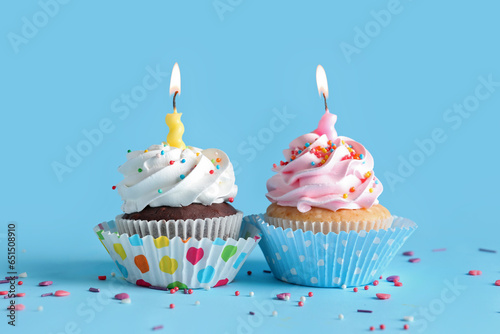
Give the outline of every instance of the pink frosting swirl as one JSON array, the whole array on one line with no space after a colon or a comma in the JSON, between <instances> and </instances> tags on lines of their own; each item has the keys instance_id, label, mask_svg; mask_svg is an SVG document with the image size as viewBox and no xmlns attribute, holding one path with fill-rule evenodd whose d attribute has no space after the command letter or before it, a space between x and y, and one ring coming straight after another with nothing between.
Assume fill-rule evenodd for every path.
<instances>
[{"instance_id":1,"label":"pink frosting swirl","mask_svg":"<svg viewBox=\"0 0 500 334\"><path fill-rule=\"evenodd\" d=\"M270 201L282 206L296 206L299 211L306 212L313 207L325 208L334 211L341 209L353 209L368 208L378 203L378 198L384 187L376 178L373 171L374 163L373 158L363 145L349 138L337 135L333 126L337 118L327 111L320 122L320 126L314 132L300 136L291 142L288 149L284 149L285 162L280 162L280 166L274 165L273 171L277 173L267 181L268 192L266 196Z\"/></svg>"}]
</instances>

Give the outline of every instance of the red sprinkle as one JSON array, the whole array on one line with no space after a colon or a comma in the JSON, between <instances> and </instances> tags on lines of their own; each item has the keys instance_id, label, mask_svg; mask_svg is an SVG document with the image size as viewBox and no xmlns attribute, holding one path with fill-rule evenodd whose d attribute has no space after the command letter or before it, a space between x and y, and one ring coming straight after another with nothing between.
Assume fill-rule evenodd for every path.
<instances>
[{"instance_id":1,"label":"red sprinkle","mask_svg":"<svg viewBox=\"0 0 500 334\"><path fill-rule=\"evenodd\" d=\"M252 274L252 271L247 271L247 274L250 275Z\"/></svg>"},{"instance_id":2,"label":"red sprinkle","mask_svg":"<svg viewBox=\"0 0 500 334\"><path fill-rule=\"evenodd\" d=\"M25 293L18 293L17 292L16 297L23 297L27 294Z\"/></svg>"},{"instance_id":3,"label":"red sprinkle","mask_svg":"<svg viewBox=\"0 0 500 334\"><path fill-rule=\"evenodd\" d=\"M0 291L0 295L7 295L8 293L8 291Z\"/></svg>"},{"instance_id":4,"label":"red sprinkle","mask_svg":"<svg viewBox=\"0 0 500 334\"><path fill-rule=\"evenodd\" d=\"M22 304L16 304L14 307L12 304L6 308L9 310L15 309L13 310L17 311L24 310L25 308L26 307Z\"/></svg>"},{"instance_id":5,"label":"red sprinkle","mask_svg":"<svg viewBox=\"0 0 500 334\"><path fill-rule=\"evenodd\" d=\"M169 165L171 165L175 164L174 163L173 159L172 161L171 159L169 163L171 164Z\"/></svg>"},{"instance_id":6,"label":"red sprinkle","mask_svg":"<svg viewBox=\"0 0 500 334\"><path fill-rule=\"evenodd\" d=\"M174 286L174 290L177 291L180 289L176 286L175 288Z\"/></svg>"},{"instance_id":7,"label":"red sprinkle","mask_svg":"<svg viewBox=\"0 0 500 334\"><path fill-rule=\"evenodd\" d=\"M354 288L353 289L354 292L358 292L358 288L356 287Z\"/></svg>"},{"instance_id":8,"label":"red sprinkle","mask_svg":"<svg viewBox=\"0 0 500 334\"><path fill-rule=\"evenodd\" d=\"M301 307L305 304L301 301L299 301L298 304L299 307Z\"/></svg>"},{"instance_id":9,"label":"red sprinkle","mask_svg":"<svg viewBox=\"0 0 500 334\"><path fill-rule=\"evenodd\" d=\"M210 174L214 174L214 170L210 170L209 172Z\"/></svg>"},{"instance_id":10,"label":"red sprinkle","mask_svg":"<svg viewBox=\"0 0 500 334\"><path fill-rule=\"evenodd\" d=\"M391 295L389 294L381 293L377 293L376 295L378 299L379 299L383 300L390 299Z\"/></svg>"},{"instance_id":11,"label":"red sprinkle","mask_svg":"<svg viewBox=\"0 0 500 334\"><path fill-rule=\"evenodd\" d=\"M409 325L407 324L405 324L403 328L405 329L403 330L408 330L409 329Z\"/></svg>"},{"instance_id":12,"label":"red sprinkle","mask_svg":"<svg viewBox=\"0 0 500 334\"><path fill-rule=\"evenodd\" d=\"M369 286L367 284L364 288L364 290L368 290L369 288Z\"/></svg>"},{"instance_id":13,"label":"red sprinkle","mask_svg":"<svg viewBox=\"0 0 500 334\"><path fill-rule=\"evenodd\" d=\"M309 297L313 297L313 292L309 292L308 295Z\"/></svg>"},{"instance_id":14,"label":"red sprinkle","mask_svg":"<svg viewBox=\"0 0 500 334\"><path fill-rule=\"evenodd\" d=\"M116 188L116 186L112 186L112 190L115 190Z\"/></svg>"},{"instance_id":15,"label":"red sprinkle","mask_svg":"<svg viewBox=\"0 0 500 334\"><path fill-rule=\"evenodd\" d=\"M173 294L177 291L173 288L171 290L170 288L170 293Z\"/></svg>"},{"instance_id":16,"label":"red sprinkle","mask_svg":"<svg viewBox=\"0 0 500 334\"><path fill-rule=\"evenodd\" d=\"M421 261L420 258L412 258L408 260L409 262L413 263L417 263Z\"/></svg>"},{"instance_id":17,"label":"red sprinkle","mask_svg":"<svg viewBox=\"0 0 500 334\"><path fill-rule=\"evenodd\" d=\"M394 286L401 287L399 286L403 286L403 283L398 281L396 281L395 283L394 281Z\"/></svg>"},{"instance_id":18,"label":"red sprinkle","mask_svg":"<svg viewBox=\"0 0 500 334\"><path fill-rule=\"evenodd\" d=\"M470 270L469 273L469 275L475 276L480 275L483 273L479 270Z\"/></svg>"},{"instance_id":19,"label":"red sprinkle","mask_svg":"<svg viewBox=\"0 0 500 334\"><path fill-rule=\"evenodd\" d=\"M175 308L175 304L171 303L173 304L170 304L170 309L174 309Z\"/></svg>"},{"instance_id":20,"label":"red sprinkle","mask_svg":"<svg viewBox=\"0 0 500 334\"><path fill-rule=\"evenodd\" d=\"M379 283L378 279L377 281L376 279L373 283L374 286L377 286Z\"/></svg>"},{"instance_id":21,"label":"red sprinkle","mask_svg":"<svg viewBox=\"0 0 500 334\"><path fill-rule=\"evenodd\" d=\"M440 248L438 249L434 249L431 251L436 252L446 251L446 248Z\"/></svg>"},{"instance_id":22,"label":"red sprinkle","mask_svg":"<svg viewBox=\"0 0 500 334\"><path fill-rule=\"evenodd\" d=\"M369 330L370 328L370 331L374 331L375 330L374 326L370 326Z\"/></svg>"},{"instance_id":23,"label":"red sprinkle","mask_svg":"<svg viewBox=\"0 0 500 334\"><path fill-rule=\"evenodd\" d=\"M19 281L18 284L19 285L23 285L23 281Z\"/></svg>"},{"instance_id":24,"label":"red sprinkle","mask_svg":"<svg viewBox=\"0 0 500 334\"><path fill-rule=\"evenodd\" d=\"M381 324L380 327L381 330L385 330L385 325L383 324Z\"/></svg>"},{"instance_id":25,"label":"red sprinkle","mask_svg":"<svg viewBox=\"0 0 500 334\"><path fill-rule=\"evenodd\" d=\"M497 286L500 286L500 280L496 280L494 284ZM2 293L3 292L0 292L0 296Z\"/></svg>"},{"instance_id":26,"label":"red sprinkle","mask_svg":"<svg viewBox=\"0 0 500 334\"><path fill-rule=\"evenodd\" d=\"M414 254L414 252L412 251L407 251L403 253L403 255L408 256L413 256Z\"/></svg>"},{"instance_id":27,"label":"red sprinkle","mask_svg":"<svg viewBox=\"0 0 500 334\"><path fill-rule=\"evenodd\" d=\"M239 291L235 291L235 296L239 296L240 294L240 292Z\"/></svg>"},{"instance_id":28,"label":"red sprinkle","mask_svg":"<svg viewBox=\"0 0 500 334\"><path fill-rule=\"evenodd\" d=\"M379 279L383 279L383 278L382 274L379 278Z\"/></svg>"},{"instance_id":29,"label":"red sprinkle","mask_svg":"<svg viewBox=\"0 0 500 334\"><path fill-rule=\"evenodd\" d=\"M193 292L193 290L192 289L188 289L188 294L192 294Z\"/></svg>"},{"instance_id":30,"label":"red sprinkle","mask_svg":"<svg viewBox=\"0 0 500 334\"><path fill-rule=\"evenodd\" d=\"M231 203L233 203L234 199L234 198L231 197L227 200Z\"/></svg>"},{"instance_id":31,"label":"red sprinkle","mask_svg":"<svg viewBox=\"0 0 500 334\"><path fill-rule=\"evenodd\" d=\"M106 280L107 277L105 276L98 276L98 279L101 280Z\"/></svg>"}]
</instances>

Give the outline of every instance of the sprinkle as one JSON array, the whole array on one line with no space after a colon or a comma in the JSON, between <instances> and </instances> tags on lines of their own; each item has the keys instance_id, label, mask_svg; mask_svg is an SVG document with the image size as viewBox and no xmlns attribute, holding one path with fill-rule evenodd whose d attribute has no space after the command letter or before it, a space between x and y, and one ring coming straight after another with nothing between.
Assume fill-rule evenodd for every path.
<instances>
[{"instance_id":1,"label":"sprinkle","mask_svg":"<svg viewBox=\"0 0 500 334\"><path fill-rule=\"evenodd\" d=\"M249 277L252 273L252 271L247 271L247 275L249 275Z\"/></svg>"},{"instance_id":2,"label":"sprinkle","mask_svg":"<svg viewBox=\"0 0 500 334\"><path fill-rule=\"evenodd\" d=\"M6 308L9 310L15 309L13 310L18 311L20 311L25 309L25 306L22 304L17 304L13 307L12 308L12 304Z\"/></svg>"},{"instance_id":3,"label":"sprinkle","mask_svg":"<svg viewBox=\"0 0 500 334\"><path fill-rule=\"evenodd\" d=\"M116 186L114 184L112 187L112 190L115 190L116 188Z\"/></svg>"},{"instance_id":4,"label":"sprinkle","mask_svg":"<svg viewBox=\"0 0 500 334\"><path fill-rule=\"evenodd\" d=\"M272 312L272 316L275 317L279 314L278 313L276 310Z\"/></svg>"},{"instance_id":5,"label":"sprinkle","mask_svg":"<svg viewBox=\"0 0 500 334\"><path fill-rule=\"evenodd\" d=\"M410 329L409 328L409 325L407 324L405 324L403 328L406 330Z\"/></svg>"},{"instance_id":6,"label":"sprinkle","mask_svg":"<svg viewBox=\"0 0 500 334\"><path fill-rule=\"evenodd\" d=\"M171 290L170 288L170 293L173 294L177 291L176 290L172 288Z\"/></svg>"},{"instance_id":7,"label":"sprinkle","mask_svg":"<svg viewBox=\"0 0 500 334\"><path fill-rule=\"evenodd\" d=\"M170 165L173 165L174 163L173 159L172 161L171 159L169 162Z\"/></svg>"},{"instance_id":8,"label":"sprinkle","mask_svg":"<svg viewBox=\"0 0 500 334\"><path fill-rule=\"evenodd\" d=\"M345 200L348 196L348 195L346 192L344 195L343 193L343 197Z\"/></svg>"},{"instance_id":9,"label":"sprinkle","mask_svg":"<svg viewBox=\"0 0 500 334\"><path fill-rule=\"evenodd\" d=\"M204 290L207 291L211 290L210 289L210 286L206 285L205 287L204 285Z\"/></svg>"},{"instance_id":10,"label":"sprinkle","mask_svg":"<svg viewBox=\"0 0 500 334\"><path fill-rule=\"evenodd\" d=\"M158 189L158 193L162 193L162 189Z\"/></svg>"},{"instance_id":11,"label":"sprinkle","mask_svg":"<svg viewBox=\"0 0 500 334\"><path fill-rule=\"evenodd\" d=\"M214 170L210 170L209 172L210 174L214 174Z\"/></svg>"},{"instance_id":12,"label":"sprinkle","mask_svg":"<svg viewBox=\"0 0 500 334\"><path fill-rule=\"evenodd\" d=\"M495 250L483 249L485 248L479 248L479 251L493 253L497 253L497 251Z\"/></svg>"},{"instance_id":13,"label":"sprinkle","mask_svg":"<svg viewBox=\"0 0 500 334\"><path fill-rule=\"evenodd\" d=\"M315 162L311 162L311 165L314 166L315 164Z\"/></svg>"},{"instance_id":14,"label":"sprinkle","mask_svg":"<svg viewBox=\"0 0 500 334\"><path fill-rule=\"evenodd\" d=\"M39 286L49 286L53 284L53 282L51 281L44 281L42 282L41 283L40 281Z\"/></svg>"},{"instance_id":15,"label":"sprinkle","mask_svg":"<svg viewBox=\"0 0 500 334\"><path fill-rule=\"evenodd\" d=\"M151 329L154 331L163 329L163 325L159 325L154 327Z\"/></svg>"},{"instance_id":16,"label":"sprinkle","mask_svg":"<svg viewBox=\"0 0 500 334\"><path fill-rule=\"evenodd\" d=\"M217 158L216 161L217 162L221 162L221 158Z\"/></svg>"},{"instance_id":17,"label":"sprinkle","mask_svg":"<svg viewBox=\"0 0 500 334\"><path fill-rule=\"evenodd\" d=\"M383 279L383 278L382 274L379 278L379 279Z\"/></svg>"},{"instance_id":18,"label":"sprinkle","mask_svg":"<svg viewBox=\"0 0 500 334\"><path fill-rule=\"evenodd\" d=\"M358 309L357 312L362 313L372 313L373 311L372 310L368 310Z\"/></svg>"},{"instance_id":19,"label":"sprinkle","mask_svg":"<svg viewBox=\"0 0 500 334\"><path fill-rule=\"evenodd\" d=\"M291 294L289 293L281 293L276 295L277 299L281 300L285 300L285 297L291 297Z\"/></svg>"},{"instance_id":20,"label":"sprinkle","mask_svg":"<svg viewBox=\"0 0 500 334\"><path fill-rule=\"evenodd\" d=\"M344 283L341 287L342 289L346 289L347 287Z\"/></svg>"},{"instance_id":21,"label":"sprinkle","mask_svg":"<svg viewBox=\"0 0 500 334\"><path fill-rule=\"evenodd\" d=\"M264 273L271 273L271 271L269 270L263 270Z\"/></svg>"},{"instance_id":22,"label":"sprinkle","mask_svg":"<svg viewBox=\"0 0 500 334\"><path fill-rule=\"evenodd\" d=\"M250 297L253 297L254 296L254 292L252 290L249 294Z\"/></svg>"},{"instance_id":23,"label":"sprinkle","mask_svg":"<svg viewBox=\"0 0 500 334\"><path fill-rule=\"evenodd\" d=\"M138 168L138 172L141 173L143 170L140 168Z\"/></svg>"},{"instance_id":24,"label":"sprinkle","mask_svg":"<svg viewBox=\"0 0 500 334\"><path fill-rule=\"evenodd\" d=\"M403 286L403 283L398 281L395 281L394 284L394 286L400 287Z\"/></svg>"},{"instance_id":25,"label":"sprinkle","mask_svg":"<svg viewBox=\"0 0 500 334\"><path fill-rule=\"evenodd\" d=\"M114 298L120 300L128 298L130 298L130 296L126 293L118 293L120 294L116 294Z\"/></svg>"},{"instance_id":26,"label":"sprinkle","mask_svg":"<svg viewBox=\"0 0 500 334\"><path fill-rule=\"evenodd\" d=\"M403 319L405 321L412 322L414 321L414 317L412 316L404 316Z\"/></svg>"},{"instance_id":27,"label":"sprinkle","mask_svg":"<svg viewBox=\"0 0 500 334\"><path fill-rule=\"evenodd\" d=\"M376 286L380 283L379 282L378 280L374 280L373 283L374 286Z\"/></svg>"},{"instance_id":28,"label":"sprinkle","mask_svg":"<svg viewBox=\"0 0 500 334\"><path fill-rule=\"evenodd\" d=\"M52 293L44 293L46 294L42 294L41 297L44 297L51 296L54 294Z\"/></svg>"},{"instance_id":29,"label":"sprinkle","mask_svg":"<svg viewBox=\"0 0 500 334\"><path fill-rule=\"evenodd\" d=\"M436 252L446 251L446 248L440 248L438 249L434 249L431 251Z\"/></svg>"},{"instance_id":30,"label":"sprinkle","mask_svg":"<svg viewBox=\"0 0 500 334\"><path fill-rule=\"evenodd\" d=\"M358 292L358 288L356 287L354 288L353 289L354 292Z\"/></svg>"},{"instance_id":31,"label":"sprinkle","mask_svg":"<svg viewBox=\"0 0 500 334\"><path fill-rule=\"evenodd\" d=\"M195 305L197 306L200 305L200 301L195 301Z\"/></svg>"},{"instance_id":32,"label":"sprinkle","mask_svg":"<svg viewBox=\"0 0 500 334\"><path fill-rule=\"evenodd\" d=\"M310 143L305 143L305 147L309 147L310 145Z\"/></svg>"},{"instance_id":33,"label":"sprinkle","mask_svg":"<svg viewBox=\"0 0 500 334\"><path fill-rule=\"evenodd\" d=\"M197 151L196 156L199 156L201 154L198 152Z\"/></svg>"},{"instance_id":34,"label":"sprinkle","mask_svg":"<svg viewBox=\"0 0 500 334\"><path fill-rule=\"evenodd\" d=\"M92 292L98 292L96 293L100 292L100 289L91 287L90 289L89 287L89 291Z\"/></svg>"},{"instance_id":35,"label":"sprinkle","mask_svg":"<svg viewBox=\"0 0 500 334\"><path fill-rule=\"evenodd\" d=\"M375 180L375 184L379 184L379 181L377 180Z\"/></svg>"},{"instance_id":36,"label":"sprinkle","mask_svg":"<svg viewBox=\"0 0 500 334\"><path fill-rule=\"evenodd\" d=\"M362 159L364 158L364 155L363 154L359 154L359 158Z\"/></svg>"},{"instance_id":37,"label":"sprinkle","mask_svg":"<svg viewBox=\"0 0 500 334\"><path fill-rule=\"evenodd\" d=\"M162 149L161 154L162 155L164 155L164 151Z\"/></svg>"},{"instance_id":38,"label":"sprinkle","mask_svg":"<svg viewBox=\"0 0 500 334\"><path fill-rule=\"evenodd\" d=\"M420 258L412 258L408 260L409 262L413 263L417 263L421 261Z\"/></svg>"},{"instance_id":39,"label":"sprinkle","mask_svg":"<svg viewBox=\"0 0 500 334\"><path fill-rule=\"evenodd\" d=\"M152 285L148 286L148 288L156 290L168 291L168 288L167 287L155 286Z\"/></svg>"},{"instance_id":40,"label":"sprinkle","mask_svg":"<svg viewBox=\"0 0 500 334\"><path fill-rule=\"evenodd\" d=\"M41 312L42 310L43 312L43 306L38 306L37 311Z\"/></svg>"},{"instance_id":41,"label":"sprinkle","mask_svg":"<svg viewBox=\"0 0 500 334\"><path fill-rule=\"evenodd\" d=\"M130 153L131 152L130 148L128 151L127 149L127 153Z\"/></svg>"},{"instance_id":42,"label":"sprinkle","mask_svg":"<svg viewBox=\"0 0 500 334\"><path fill-rule=\"evenodd\" d=\"M169 307L171 308L169 309L174 309L175 308L175 304L171 303Z\"/></svg>"},{"instance_id":43,"label":"sprinkle","mask_svg":"<svg viewBox=\"0 0 500 334\"><path fill-rule=\"evenodd\" d=\"M57 290L54 294L54 296L58 297L62 297L69 296L70 294L69 292L62 290Z\"/></svg>"},{"instance_id":44,"label":"sprinkle","mask_svg":"<svg viewBox=\"0 0 500 334\"><path fill-rule=\"evenodd\" d=\"M376 297L379 299L383 300L390 299L391 295L389 294L382 293L378 293L377 292Z\"/></svg>"},{"instance_id":45,"label":"sprinkle","mask_svg":"<svg viewBox=\"0 0 500 334\"><path fill-rule=\"evenodd\" d=\"M497 286L500 286L500 280L496 280L494 284Z\"/></svg>"},{"instance_id":46,"label":"sprinkle","mask_svg":"<svg viewBox=\"0 0 500 334\"><path fill-rule=\"evenodd\" d=\"M98 279L101 280L106 280L106 276L98 276Z\"/></svg>"},{"instance_id":47,"label":"sprinkle","mask_svg":"<svg viewBox=\"0 0 500 334\"><path fill-rule=\"evenodd\" d=\"M185 177L184 173L183 175L182 173L180 176L180 179L184 179Z\"/></svg>"},{"instance_id":48,"label":"sprinkle","mask_svg":"<svg viewBox=\"0 0 500 334\"><path fill-rule=\"evenodd\" d=\"M414 254L414 252L412 251L407 251L402 254L405 256L413 256Z\"/></svg>"},{"instance_id":49,"label":"sprinkle","mask_svg":"<svg viewBox=\"0 0 500 334\"><path fill-rule=\"evenodd\" d=\"M8 291L0 291L0 295L7 295L8 293Z\"/></svg>"},{"instance_id":50,"label":"sprinkle","mask_svg":"<svg viewBox=\"0 0 500 334\"><path fill-rule=\"evenodd\" d=\"M301 296L300 299L301 302L305 302L306 300L305 296Z\"/></svg>"},{"instance_id":51,"label":"sprinkle","mask_svg":"<svg viewBox=\"0 0 500 334\"><path fill-rule=\"evenodd\" d=\"M0 284L9 283L9 280L0 280Z\"/></svg>"},{"instance_id":52,"label":"sprinkle","mask_svg":"<svg viewBox=\"0 0 500 334\"><path fill-rule=\"evenodd\" d=\"M111 272L111 276L114 277L116 276L115 272Z\"/></svg>"},{"instance_id":53,"label":"sprinkle","mask_svg":"<svg viewBox=\"0 0 500 334\"><path fill-rule=\"evenodd\" d=\"M235 291L235 296L239 296L240 294L240 292L239 291Z\"/></svg>"},{"instance_id":54,"label":"sprinkle","mask_svg":"<svg viewBox=\"0 0 500 334\"><path fill-rule=\"evenodd\" d=\"M309 297L313 297L313 292L309 292L308 295Z\"/></svg>"},{"instance_id":55,"label":"sprinkle","mask_svg":"<svg viewBox=\"0 0 500 334\"><path fill-rule=\"evenodd\" d=\"M343 314L339 314L338 316L339 320L343 320L344 319L344 315Z\"/></svg>"},{"instance_id":56,"label":"sprinkle","mask_svg":"<svg viewBox=\"0 0 500 334\"><path fill-rule=\"evenodd\" d=\"M129 304L131 303L131 299L130 298L126 298L120 301L122 302L120 303L125 304Z\"/></svg>"},{"instance_id":57,"label":"sprinkle","mask_svg":"<svg viewBox=\"0 0 500 334\"><path fill-rule=\"evenodd\" d=\"M300 306L301 308L304 304L304 302L300 301L298 303L299 308Z\"/></svg>"},{"instance_id":58,"label":"sprinkle","mask_svg":"<svg viewBox=\"0 0 500 334\"><path fill-rule=\"evenodd\" d=\"M149 152L148 151L147 148L144 152L145 153Z\"/></svg>"},{"instance_id":59,"label":"sprinkle","mask_svg":"<svg viewBox=\"0 0 500 334\"><path fill-rule=\"evenodd\" d=\"M232 197L231 197L227 200L231 203L233 203L234 202L234 198Z\"/></svg>"},{"instance_id":60,"label":"sprinkle","mask_svg":"<svg viewBox=\"0 0 500 334\"><path fill-rule=\"evenodd\" d=\"M369 188L369 192L372 193L373 193L373 188Z\"/></svg>"},{"instance_id":61,"label":"sprinkle","mask_svg":"<svg viewBox=\"0 0 500 334\"><path fill-rule=\"evenodd\" d=\"M23 285L23 281L18 281L18 285Z\"/></svg>"},{"instance_id":62,"label":"sprinkle","mask_svg":"<svg viewBox=\"0 0 500 334\"><path fill-rule=\"evenodd\" d=\"M369 330L372 331L376 330L375 329L374 326L370 326Z\"/></svg>"},{"instance_id":63,"label":"sprinkle","mask_svg":"<svg viewBox=\"0 0 500 334\"><path fill-rule=\"evenodd\" d=\"M381 330L384 330L385 329L385 325L383 324L382 324L379 326Z\"/></svg>"},{"instance_id":64,"label":"sprinkle","mask_svg":"<svg viewBox=\"0 0 500 334\"><path fill-rule=\"evenodd\" d=\"M370 172L366 172L364 175L365 178L369 178L371 176L371 172L369 171Z\"/></svg>"},{"instance_id":65,"label":"sprinkle","mask_svg":"<svg viewBox=\"0 0 500 334\"><path fill-rule=\"evenodd\" d=\"M479 270L470 270L468 274L474 276L480 275L483 273Z\"/></svg>"},{"instance_id":66,"label":"sprinkle","mask_svg":"<svg viewBox=\"0 0 500 334\"><path fill-rule=\"evenodd\" d=\"M390 276L385 279L389 282L392 282L399 281L400 277L396 275L392 275L394 276Z\"/></svg>"},{"instance_id":67,"label":"sprinkle","mask_svg":"<svg viewBox=\"0 0 500 334\"><path fill-rule=\"evenodd\" d=\"M285 301L289 301L290 300L290 296L286 295L284 298Z\"/></svg>"},{"instance_id":68,"label":"sprinkle","mask_svg":"<svg viewBox=\"0 0 500 334\"><path fill-rule=\"evenodd\" d=\"M251 311L248 313L251 315L255 315L255 313Z\"/></svg>"},{"instance_id":69,"label":"sprinkle","mask_svg":"<svg viewBox=\"0 0 500 334\"><path fill-rule=\"evenodd\" d=\"M369 288L368 284L367 286L366 284L364 287L364 290L368 290Z\"/></svg>"},{"instance_id":70,"label":"sprinkle","mask_svg":"<svg viewBox=\"0 0 500 334\"><path fill-rule=\"evenodd\" d=\"M181 163L185 163L186 161L187 160L183 159L182 158Z\"/></svg>"},{"instance_id":71,"label":"sprinkle","mask_svg":"<svg viewBox=\"0 0 500 334\"><path fill-rule=\"evenodd\" d=\"M355 187L351 187L349 191L351 192L355 192Z\"/></svg>"},{"instance_id":72,"label":"sprinkle","mask_svg":"<svg viewBox=\"0 0 500 334\"><path fill-rule=\"evenodd\" d=\"M192 289L188 289L188 294L192 294L193 292L193 290Z\"/></svg>"}]
</instances>

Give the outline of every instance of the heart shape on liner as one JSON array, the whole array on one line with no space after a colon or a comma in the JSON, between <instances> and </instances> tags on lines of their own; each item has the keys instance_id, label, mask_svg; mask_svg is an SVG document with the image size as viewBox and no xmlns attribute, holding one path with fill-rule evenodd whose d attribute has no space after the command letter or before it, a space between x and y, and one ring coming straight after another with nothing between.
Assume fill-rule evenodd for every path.
<instances>
[{"instance_id":1,"label":"heart shape on liner","mask_svg":"<svg viewBox=\"0 0 500 334\"><path fill-rule=\"evenodd\" d=\"M186 256L187 260L193 265L195 265L203 258L204 254L204 250L202 248L198 248L192 247L188 249Z\"/></svg>"},{"instance_id":2,"label":"heart shape on liner","mask_svg":"<svg viewBox=\"0 0 500 334\"><path fill-rule=\"evenodd\" d=\"M216 287L222 286L228 284L229 281L226 277L225 279L219 280L216 285L213 286Z\"/></svg>"}]
</instances>

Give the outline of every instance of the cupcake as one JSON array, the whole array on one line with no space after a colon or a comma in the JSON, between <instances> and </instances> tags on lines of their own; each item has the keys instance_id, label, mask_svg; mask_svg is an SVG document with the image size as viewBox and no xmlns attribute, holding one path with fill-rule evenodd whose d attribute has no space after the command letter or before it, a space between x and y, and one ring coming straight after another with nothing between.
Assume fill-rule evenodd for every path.
<instances>
[{"instance_id":1,"label":"cupcake","mask_svg":"<svg viewBox=\"0 0 500 334\"><path fill-rule=\"evenodd\" d=\"M149 234L156 238L160 236L171 238L178 236L183 239L194 238L199 240L205 237L214 240L218 238L225 240L229 238L238 238L242 214L231 205L237 192L233 167L228 157L223 151L216 149L201 150L193 147L183 149L163 144L151 146L145 151L132 151L127 154L127 162L118 168L125 178L116 187L123 201L122 209L123 213L115 218L119 233L138 234L142 237Z\"/></svg>"},{"instance_id":2,"label":"cupcake","mask_svg":"<svg viewBox=\"0 0 500 334\"><path fill-rule=\"evenodd\" d=\"M325 71L318 66L318 74L322 72L324 84L320 85L317 74L318 88L325 98L325 112L320 121L317 129L293 140L283 152L285 159L273 165L274 174L267 182L267 197L271 203L264 214L247 216L244 220L259 228L263 235L260 246L275 277L283 281L296 284L323 287L359 286L371 283L387 266L402 245L417 227L412 221L392 215L377 199L383 190L382 183L376 177L373 170L374 164L373 158L363 145L348 137L338 136L335 127L337 116L329 112L326 104L327 92Z\"/></svg>"},{"instance_id":3,"label":"cupcake","mask_svg":"<svg viewBox=\"0 0 500 334\"><path fill-rule=\"evenodd\" d=\"M242 226L243 214L231 205L237 192L233 167L227 155L219 149L200 149L185 145L181 138L185 128L180 119L182 114L176 112L175 97L180 91L180 73L177 63L172 74L171 86L174 90L174 113L167 114L166 122L169 127L167 142L139 151L128 151L127 160L118 170L125 177L115 188L123 199L122 212L116 219L95 226L94 230L125 279L134 284L159 290L215 287L225 285L232 281L249 255L261 240L259 229L249 223Z\"/></svg>"}]
</instances>

